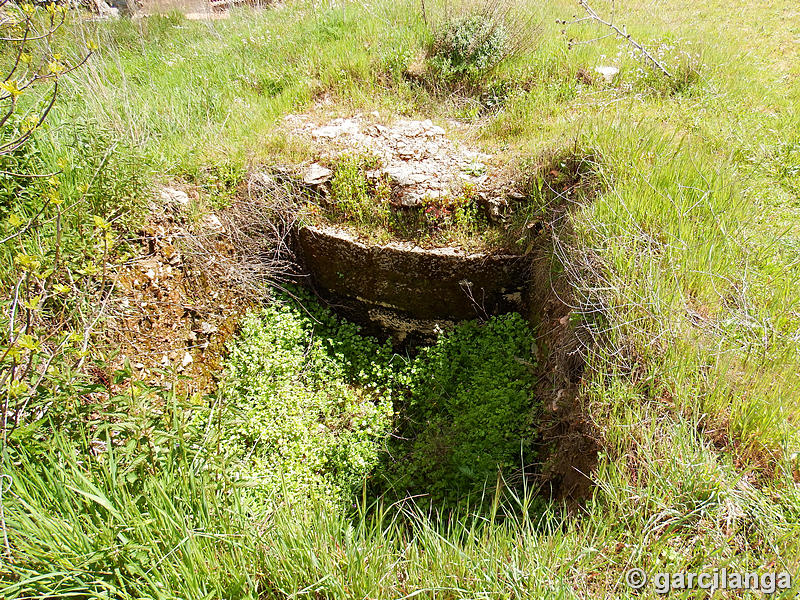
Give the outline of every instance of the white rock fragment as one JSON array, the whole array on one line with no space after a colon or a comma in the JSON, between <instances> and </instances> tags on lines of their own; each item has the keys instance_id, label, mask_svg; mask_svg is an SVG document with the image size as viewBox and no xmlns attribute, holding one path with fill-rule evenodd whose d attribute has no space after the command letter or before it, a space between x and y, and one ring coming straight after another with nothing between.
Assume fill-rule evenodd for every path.
<instances>
[{"instance_id":1,"label":"white rock fragment","mask_svg":"<svg viewBox=\"0 0 800 600\"><path fill-rule=\"evenodd\" d=\"M312 163L306 171L303 178L303 182L307 185L320 185L328 181L332 178L333 174L332 170L325 167L318 163Z\"/></svg>"},{"instance_id":2,"label":"white rock fragment","mask_svg":"<svg viewBox=\"0 0 800 600\"><path fill-rule=\"evenodd\" d=\"M112 6L104 0L94 0L94 3L97 10L97 20L112 19L118 19L120 16L120 12L118 8Z\"/></svg>"},{"instance_id":3,"label":"white rock fragment","mask_svg":"<svg viewBox=\"0 0 800 600\"><path fill-rule=\"evenodd\" d=\"M416 171L412 167L404 165L393 165L385 169L384 172L388 175L400 186L412 186L423 182L428 179L428 175L424 173Z\"/></svg>"},{"instance_id":4,"label":"white rock fragment","mask_svg":"<svg viewBox=\"0 0 800 600\"><path fill-rule=\"evenodd\" d=\"M223 233L225 229L222 223L217 215L213 214L209 214L204 216L201 222L203 226L207 229L217 233Z\"/></svg>"},{"instance_id":5,"label":"white rock fragment","mask_svg":"<svg viewBox=\"0 0 800 600\"><path fill-rule=\"evenodd\" d=\"M606 83L612 83L614 79L619 72L619 68L611 66L595 66L594 71L602 76Z\"/></svg>"},{"instance_id":6,"label":"white rock fragment","mask_svg":"<svg viewBox=\"0 0 800 600\"><path fill-rule=\"evenodd\" d=\"M169 187L166 187L161 190L160 197L167 204L175 203L173 204L185 205L189 203L190 199L187 193L181 190Z\"/></svg>"},{"instance_id":7,"label":"white rock fragment","mask_svg":"<svg viewBox=\"0 0 800 600\"><path fill-rule=\"evenodd\" d=\"M275 178L267 172L258 172L253 175L251 181L254 183L265 186L275 185Z\"/></svg>"},{"instance_id":8,"label":"white rock fragment","mask_svg":"<svg viewBox=\"0 0 800 600\"><path fill-rule=\"evenodd\" d=\"M312 136L316 138L322 137L325 138L336 138L345 135L352 135L357 134L359 130L359 126L357 121L353 119L337 119L332 124L314 129L312 132Z\"/></svg>"},{"instance_id":9,"label":"white rock fragment","mask_svg":"<svg viewBox=\"0 0 800 600\"><path fill-rule=\"evenodd\" d=\"M201 322L201 333L206 335L210 335L215 333L219 330L217 327L205 321Z\"/></svg>"},{"instance_id":10,"label":"white rock fragment","mask_svg":"<svg viewBox=\"0 0 800 600\"><path fill-rule=\"evenodd\" d=\"M404 132L406 136L413 137L417 137L421 135L426 132L426 127L424 122L411 121L406 124ZM429 124L432 126L432 123Z\"/></svg>"}]
</instances>

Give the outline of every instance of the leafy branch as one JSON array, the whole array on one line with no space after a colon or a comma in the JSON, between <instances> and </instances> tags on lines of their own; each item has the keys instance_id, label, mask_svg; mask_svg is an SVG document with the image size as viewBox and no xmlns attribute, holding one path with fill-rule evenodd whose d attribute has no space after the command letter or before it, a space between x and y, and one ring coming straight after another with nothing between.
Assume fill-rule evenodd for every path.
<instances>
[{"instance_id":1,"label":"leafy branch","mask_svg":"<svg viewBox=\"0 0 800 600\"><path fill-rule=\"evenodd\" d=\"M68 332L58 340L70 318L63 309L65 298L74 287L61 283L55 275L59 267L63 199L59 194L58 171L47 173L36 172L35 168L0 170L0 175L12 179L44 179L44 188L34 201L42 203L26 223L13 213L8 221L17 230L0 240L0 244L19 244L14 260L18 278L8 297L0 301L4 309L2 319L8 325L0 341L0 401L2 428L0 442L4 447L8 435L18 426L32 397L36 395L54 360L63 355L66 348L84 341L89 332L79 336ZM55 51L55 34L66 22L68 7L54 3L38 4L13 0L0 0L0 39L7 60L0 73L0 158L9 157L30 143L35 132L42 126L55 104L59 93L59 79L83 66L97 48L91 43L76 57L66 58ZM26 253L24 241L32 235L41 237L41 219L45 212L55 212L56 227L54 259L49 266L43 258ZM41 87L45 88L40 101L24 102L26 95ZM61 306L59 318L46 316L46 305ZM105 244L109 233L103 231Z\"/></svg>"},{"instance_id":2,"label":"leafy branch","mask_svg":"<svg viewBox=\"0 0 800 600\"><path fill-rule=\"evenodd\" d=\"M44 107L23 129L19 134L0 144L0 157L18 150L42 124L55 104L58 92L58 78L75 70L84 64L96 48L92 44L83 57L71 64L53 50L52 45L53 37L66 21L67 6L51 3L41 6L28 3L20 3L15 0L0 0L0 42L15 49L12 61L0 83L0 103L3 107L0 118L0 128L6 127L19 105L19 97L32 86L45 82L52 82L49 98Z\"/></svg>"}]
</instances>

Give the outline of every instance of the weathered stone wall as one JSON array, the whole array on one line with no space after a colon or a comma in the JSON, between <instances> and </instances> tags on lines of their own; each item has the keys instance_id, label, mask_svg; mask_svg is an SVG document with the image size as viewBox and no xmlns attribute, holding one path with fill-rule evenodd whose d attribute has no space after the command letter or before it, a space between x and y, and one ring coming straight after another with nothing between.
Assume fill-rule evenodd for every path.
<instances>
[{"instance_id":1,"label":"weathered stone wall","mask_svg":"<svg viewBox=\"0 0 800 600\"><path fill-rule=\"evenodd\" d=\"M408 336L424 339L452 322L514 311L524 312L526 306L525 291L527 287L529 257L484 253L470 254L456 248L425 249L406 243L391 243L384 245L369 245L359 241L340 229L305 226L295 233L296 246L303 265L318 292L332 301L349 317L390 334L398 341L407 341Z\"/></svg>"}]
</instances>

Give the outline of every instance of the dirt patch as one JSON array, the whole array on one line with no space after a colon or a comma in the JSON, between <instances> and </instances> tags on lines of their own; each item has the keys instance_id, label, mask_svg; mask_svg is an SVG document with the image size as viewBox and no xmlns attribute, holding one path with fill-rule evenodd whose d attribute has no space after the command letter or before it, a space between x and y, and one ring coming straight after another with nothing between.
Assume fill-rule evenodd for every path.
<instances>
[{"instance_id":1,"label":"dirt patch","mask_svg":"<svg viewBox=\"0 0 800 600\"><path fill-rule=\"evenodd\" d=\"M598 342L596 335L585 322L576 292L596 266L592 256L575 249L571 241L573 234L569 217L570 211L593 199L602 190L602 183L596 173L598 156L577 147L548 151L530 165L526 192L541 197L546 209L536 226L541 232L536 238L537 251L533 252L527 296L537 299L528 317L537 326L538 374L537 396L542 402L543 410L533 428L540 443L541 467L536 477L544 493L565 501L573 509L590 496L594 485L592 478L603 442L603 435L587 412L584 395L584 372L588 356Z\"/></svg>"},{"instance_id":2,"label":"dirt patch","mask_svg":"<svg viewBox=\"0 0 800 600\"><path fill-rule=\"evenodd\" d=\"M532 294L538 293L542 299L541 311L534 319L538 324L537 346L540 350L538 396L543 402L543 411L535 428L541 443L540 450L543 461L538 477L543 490L557 499L564 499L573 505L590 496L594 485L591 478L596 465L603 437L586 413L582 395L583 378L587 349L592 342L586 338L580 326L573 324L569 285L564 279L553 281L549 276L549 266L543 262L533 267Z\"/></svg>"},{"instance_id":3,"label":"dirt patch","mask_svg":"<svg viewBox=\"0 0 800 600\"><path fill-rule=\"evenodd\" d=\"M105 326L106 335L113 349L118 351L115 362L117 369L130 363L135 379L155 386L174 387L179 393L204 394L214 390L221 365L225 340L235 329L238 318L246 306L235 289L220 284L204 266L187 253L187 241L200 236L211 239L220 253L230 253L230 247L224 236L224 227L216 216L208 215L196 224L189 223L184 212L192 192L168 188L161 192L159 202L141 233L139 241L140 254L119 269L116 275L117 300Z\"/></svg>"}]
</instances>

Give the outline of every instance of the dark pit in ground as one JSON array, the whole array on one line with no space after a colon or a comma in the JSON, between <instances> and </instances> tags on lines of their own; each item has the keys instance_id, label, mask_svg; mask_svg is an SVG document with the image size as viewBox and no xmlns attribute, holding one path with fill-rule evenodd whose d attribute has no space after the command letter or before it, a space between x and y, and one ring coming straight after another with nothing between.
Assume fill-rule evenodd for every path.
<instances>
[{"instance_id":1,"label":"dark pit in ground","mask_svg":"<svg viewBox=\"0 0 800 600\"><path fill-rule=\"evenodd\" d=\"M426 249L406 242L394 242L380 245L361 242L343 230L332 227L302 226L295 234L298 255L314 289L342 315L361 324L371 334L389 335L398 345L432 340L438 332L452 327L454 322L513 312L526 313L529 302L526 291L530 258L525 256L486 252L470 253L455 247Z\"/></svg>"}]
</instances>

